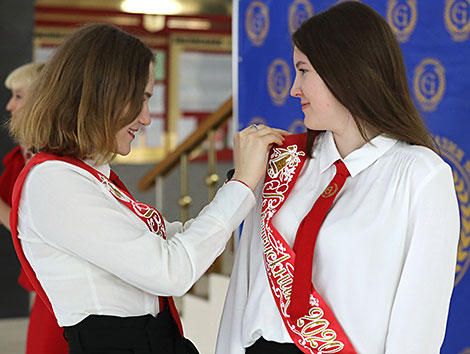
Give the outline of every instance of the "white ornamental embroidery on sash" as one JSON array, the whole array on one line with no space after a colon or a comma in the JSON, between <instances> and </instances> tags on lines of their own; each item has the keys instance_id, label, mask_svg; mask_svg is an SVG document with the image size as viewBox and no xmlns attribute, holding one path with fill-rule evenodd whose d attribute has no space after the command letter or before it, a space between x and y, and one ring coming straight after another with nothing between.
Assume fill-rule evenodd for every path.
<instances>
[{"instance_id":1,"label":"white ornamental embroidery on sash","mask_svg":"<svg viewBox=\"0 0 470 354\"><path fill-rule=\"evenodd\" d=\"M111 193L118 199L125 203L131 204L133 209L136 214L145 220L151 232L155 233L162 237L165 237L165 228L164 223L161 217L157 211L146 204L138 202L130 198L122 192L111 183L108 179L101 175L100 174L100 178L102 183L110 193Z\"/></svg>"},{"instance_id":2,"label":"white ornamental embroidery on sash","mask_svg":"<svg viewBox=\"0 0 470 354\"><path fill-rule=\"evenodd\" d=\"M297 145L290 145L286 149L280 148L275 148L270 158L268 172L267 170L268 175L272 178L277 178L280 173L279 180L287 183L290 182L294 174L296 167L300 161L300 158L297 156L305 156L305 153L302 151L297 152Z\"/></svg>"},{"instance_id":3,"label":"white ornamental embroidery on sash","mask_svg":"<svg viewBox=\"0 0 470 354\"><path fill-rule=\"evenodd\" d=\"M290 301L293 279L293 266L288 261L291 257L282 242L276 239L270 226L270 221L279 205L285 198L285 194L289 188L288 184L292 179L300 160L299 156L305 156L304 151L297 151L297 145L291 145L286 148L275 148L270 157L267 173L273 180L266 182L263 188L263 195L261 219L261 235L266 268L270 274L269 278L273 292L278 299L282 316L286 319L291 318L287 311ZM296 325L291 324L290 321L285 321L291 331L300 336L299 344L314 354L312 348L316 349L318 354L323 353L338 353L344 348L344 344L336 339L337 335L334 330L328 328L330 324L328 320L324 319L324 311L319 306L319 300L311 294L309 302L312 307L308 314L298 319ZM274 281L278 284L277 288Z\"/></svg>"}]
</instances>

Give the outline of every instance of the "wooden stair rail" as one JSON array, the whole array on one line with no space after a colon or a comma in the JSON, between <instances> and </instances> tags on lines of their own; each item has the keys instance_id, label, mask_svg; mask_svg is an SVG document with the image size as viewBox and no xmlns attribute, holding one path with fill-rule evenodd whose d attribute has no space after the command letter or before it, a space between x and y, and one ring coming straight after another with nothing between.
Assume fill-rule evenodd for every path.
<instances>
[{"instance_id":1,"label":"wooden stair rail","mask_svg":"<svg viewBox=\"0 0 470 354\"><path fill-rule=\"evenodd\" d=\"M153 187L157 178L165 176L179 163L181 156L190 152L199 146L207 137L208 132L218 129L221 126L232 116L232 98L229 98L224 104L220 106L218 110L210 114L191 135L164 159L140 179L138 185L139 191L146 191Z\"/></svg>"}]
</instances>

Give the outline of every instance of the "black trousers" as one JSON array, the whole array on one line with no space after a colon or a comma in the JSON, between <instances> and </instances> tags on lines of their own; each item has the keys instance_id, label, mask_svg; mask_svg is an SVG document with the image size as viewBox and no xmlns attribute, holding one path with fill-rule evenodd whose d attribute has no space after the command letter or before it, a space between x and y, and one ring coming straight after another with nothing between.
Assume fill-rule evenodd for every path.
<instances>
[{"instance_id":1,"label":"black trousers","mask_svg":"<svg viewBox=\"0 0 470 354\"><path fill-rule=\"evenodd\" d=\"M149 315L134 317L124 317L93 315L89 316L78 324L70 327L64 327L64 335L69 344L70 354L199 354L194 345L188 340L181 336L177 326L167 308L155 317Z\"/></svg>"},{"instance_id":2,"label":"black trousers","mask_svg":"<svg viewBox=\"0 0 470 354\"><path fill-rule=\"evenodd\" d=\"M302 354L301 350L297 348L295 344L287 343L279 343L265 340L263 337L260 337L254 344L246 349L246 354Z\"/></svg>"}]
</instances>

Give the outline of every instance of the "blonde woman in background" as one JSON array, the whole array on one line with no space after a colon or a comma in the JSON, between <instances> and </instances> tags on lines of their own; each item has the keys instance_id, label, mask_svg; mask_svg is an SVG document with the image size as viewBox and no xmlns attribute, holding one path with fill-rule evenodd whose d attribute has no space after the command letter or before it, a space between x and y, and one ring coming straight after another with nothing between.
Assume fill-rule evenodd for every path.
<instances>
[{"instance_id":1,"label":"blonde woman in background","mask_svg":"<svg viewBox=\"0 0 470 354\"><path fill-rule=\"evenodd\" d=\"M53 314L47 309L40 297L35 296L30 316L26 345L26 354L63 354L68 352L68 346L63 337L61 328L58 326L57 321ZM4 170L0 177L0 221L8 230L10 229L9 218L11 207L12 193L14 184L21 170L32 155L23 145L19 144L3 158ZM8 75L5 81L5 86L12 92L12 97L8 102L6 108L11 115L11 121L18 119L18 113L25 103L30 88L44 66L44 63L28 63L17 68ZM20 274L18 281L21 286L28 291L35 291L22 268Z\"/></svg>"},{"instance_id":2,"label":"blonde woman in background","mask_svg":"<svg viewBox=\"0 0 470 354\"><path fill-rule=\"evenodd\" d=\"M14 183L19 173L24 166L29 154L28 151L19 145L18 145L4 157L3 164L5 169L0 178L0 221L9 231L9 216L11 208L11 194ZM10 90L12 95L6 106L7 111L10 113L12 120L16 118L19 109L23 106L25 97L31 85L44 65L43 63L29 63L17 68L8 75L5 81L5 86Z\"/></svg>"}]
</instances>

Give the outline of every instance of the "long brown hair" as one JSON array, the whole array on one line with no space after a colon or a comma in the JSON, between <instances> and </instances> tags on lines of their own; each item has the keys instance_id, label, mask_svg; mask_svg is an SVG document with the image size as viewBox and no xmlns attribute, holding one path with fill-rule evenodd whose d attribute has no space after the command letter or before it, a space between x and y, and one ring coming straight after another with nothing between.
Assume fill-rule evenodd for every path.
<instances>
[{"instance_id":1,"label":"long brown hair","mask_svg":"<svg viewBox=\"0 0 470 354\"><path fill-rule=\"evenodd\" d=\"M59 46L56 52L43 69L17 119L11 122L10 130L15 138L27 148L34 152L44 151L72 157L95 159L99 162L110 161L115 155L116 133L125 126L131 123L139 114L142 108L145 87L148 81L150 64L154 59L153 52L138 39L114 26L105 24L89 24L77 30Z\"/></svg>"},{"instance_id":2,"label":"long brown hair","mask_svg":"<svg viewBox=\"0 0 470 354\"><path fill-rule=\"evenodd\" d=\"M366 131L375 134L384 134L389 137L412 144L424 146L436 151L436 146L413 102L408 87L404 61L398 42L386 21L370 7L357 1L346 1L338 4L304 22L292 35L293 44L307 56L310 62L337 100L348 109L354 119L363 138L369 142ZM307 136L307 150L311 155L313 148L313 139L315 132L309 130Z\"/></svg>"}]
</instances>

